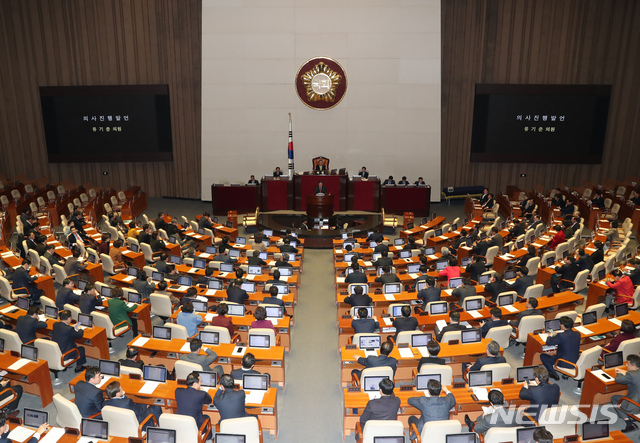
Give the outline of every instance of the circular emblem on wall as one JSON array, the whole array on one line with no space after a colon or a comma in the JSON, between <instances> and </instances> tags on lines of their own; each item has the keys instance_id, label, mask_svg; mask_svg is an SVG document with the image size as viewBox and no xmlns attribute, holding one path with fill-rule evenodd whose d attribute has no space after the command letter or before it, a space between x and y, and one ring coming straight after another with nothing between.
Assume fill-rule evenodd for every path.
<instances>
[{"instance_id":1,"label":"circular emblem on wall","mask_svg":"<svg viewBox=\"0 0 640 443\"><path fill-rule=\"evenodd\" d=\"M330 109L338 105L345 95L347 87L347 78L344 70L340 64L334 60L326 57L316 57L305 62L298 70L295 81L296 91L301 101L311 108L321 110Z\"/></svg>"}]
</instances>

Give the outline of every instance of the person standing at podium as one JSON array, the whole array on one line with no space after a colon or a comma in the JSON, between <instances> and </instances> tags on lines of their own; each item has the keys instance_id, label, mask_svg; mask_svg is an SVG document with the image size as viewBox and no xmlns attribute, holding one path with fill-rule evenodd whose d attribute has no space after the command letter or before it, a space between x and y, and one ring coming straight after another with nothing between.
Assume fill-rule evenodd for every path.
<instances>
[{"instance_id":1,"label":"person standing at podium","mask_svg":"<svg viewBox=\"0 0 640 443\"><path fill-rule=\"evenodd\" d=\"M327 190L322 181L319 181L317 185L314 190L314 195L319 196L323 196L327 194Z\"/></svg>"}]
</instances>

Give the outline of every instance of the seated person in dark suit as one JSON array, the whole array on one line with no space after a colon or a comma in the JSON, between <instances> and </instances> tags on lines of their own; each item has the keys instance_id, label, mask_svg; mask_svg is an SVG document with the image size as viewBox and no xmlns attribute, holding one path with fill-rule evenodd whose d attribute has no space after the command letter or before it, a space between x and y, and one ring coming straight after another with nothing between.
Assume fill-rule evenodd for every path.
<instances>
[{"instance_id":1,"label":"seated person in dark suit","mask_svg":"<svg viewBox=\"0 0 640 443\"><path fill-rule=\"evenodd\" d=\"M383 273L383 274L378 277L375 278L375 282L378 282L383 284L400 282L399 278L396 274L391 272L391 267L387 265L386 265L382 267Z\"/></svg>"},{"instance_id":2,"label":"seated person in dark suit","mask_svg":"<svg viewBox=\"0 0 640 443\"><path fill-rule=\"evenodd\" d=\"M97 307L102 305L102 300L101 296L92 284L88 284L85 288L85 292L81 294L78 304L80 311L84 314L91 314Z\"/></svg>"},{"instance_id":3,"label":"seated person in dark suit","mask_svg":"<svg viewBox=\"0 0 640 443\"><path fill-rule=\"evenodd\" d=\"M283 175L282 170L281 172L280 167L276 167L272 174L275 178L279 177Z\"/></svg>"},{"instance_id":4,"label":"seated person in dark suit","mask_svg":"<svg viewBox=\"0 0 640 443\"><path fill-rule=\"evenodd\" d=\"M363 333L374 333L375 330L379 329L379 323L372 318L368 318L368 310L364 307L358 308L357 315L359 317L352 319L351 326L354 330L354 334Z\"/></svg>"},{"instance_id":5,"label":"seated person in dark suit","mask_svg":"<svg viewBox=\"0 0 640 443\"><path fill-rule=\"evenodd\" d=\"M633 259L629 260L629 265L633 267L633 268L629 273L628 275L632 282L634 286L640 285L640 259L636 258L631 258Z\"/></svg>"},{"instance_id":6,"label":"seated person in dark suit","mask_svg":"<svg viewBox=\"0 0 640 443\"><path fill-rule=\"evenodd\" d=\"M500 345L494 340L493 340L487 344L486 351L486 356L478 357L477 359L471 367L469 367L469 371L477 371L481 370L484 365L502 363L506 363L506 358L500 355Z\"/></svg>"},{"instance_id":7,"label":"seated person in dark suit","mask_svg":"<svg viewBox=\"0 0 640 443\"><path fill-rule=\"evenodd\" d=\"M389 246L386 244L382 242L378 242L378 243L374 249L373 252L376 253L382 253L386 251L387 253L391 252L389 250ZM391 260L393 260L393 254L391 254ZM376 265L379 266L381 265Z\"/></svg>"},{"instance_id":8,"label":"seated person in dark suit","mask_svg":"<svg viewBox=\"0 0 640 443\"><path fill-rule=\"evenodd\" d=\"M417 297L419 299L423 300L422 308L421 306L422 311L426 311L428 303L437 301L441 301L441 288L436 287L436 283L434 277L427 277L424 279L425 283L424 288L418 292Z\"/></svg>"},{"instance_id":9,"label":"seated person in dark suit","mask_svg":"<svg viewBox=\"0 0 640 443\"><path fill-rule=\"evenodd\" d=\"M395 180L392 178L394 177L390 175L387 179L385 179L382 185L383 186L395 186Z\"/></svg>"},{"instance_id":10,"label":"seated person in dark suit","mask_svg":"<svg viewBox=\"0 0 640 443\"><path fill-rule=\"evenodd\" d=\"M392 368L394 375L397 368L397 360L394 358L389 356L394 347L393 343L389 341L386 341L382 343L380 350L380 355L377 356L359 357L357 362L365 368L388 366ZM357 369L353 369L351 373L360 377L362 370Z\"/></svg>"},{"instance_id":11,"label":"seated person in dark suit","mask_svg":"<svg viewBox=\"0 0 640 443\"><path fill-rule=\"evenodd\" d=\"M220 380L219 387L214 396L213 403L219 411L221 421L227 419L251 416L246 412L245 405L245 392L242 390L234 390L234 378L228 374L224 374Z\"/></svg>"},{"instance_id":12,"label":"seated person in dark suit","mask_svg":"<svg viewBox=\"0 0 640 443\"><path fill-rule=\"evenodd\" d=\"M139 353L137 348L133 347L128 347L126 351L126 359L119 359L120 366L125 366L139 369L142 371L144 366L144 362L139 358Z\"/></svg>"},{"instance_id":13,"label":"seated person in dark suit","mask_svg":"<svg viewBox=\"0 0 640 443\"><path fill-rule=\"evenodd\" d=\"M12 289L16 290L24 287L28 291L30 303L34 304L38 303L43 291L36 286L35 282L38 278L37 276L29 274L31 267L31 261L28 259L23 259L21 264L13 273ZM20 294L24 294L24 289L18 293Z\"/></svg>"},{"instance_id":14,"label":"seated person in dark suit","mask_svg":"<svg viewBox=\"0 0 640 443\"><path fill-rule=\"evenodd\" d=\"M594 241L594 245L596 249L590 256L594 264L594 265L604 261L604 246L602 242L598 240Z\"/></svg>"},{"instance_id":15,"label":"seated person in dark suit","mask_svg":"<svg viewBox=\"0 0 640 443\"><path fill-rule=\"evenodd\" d=\"M281 253L297 254L299 251L296 247L292 246L290 240L286 239L283 239L283 245L279 247Z\"/></svg>"},{"instance_id":16,"label":"seated person in dark suit","mask_svg":"<svg viewBox=\"0 0 640 443\"><path fill-rule=\"evenodd\" d=\"M432 379L428 381L427 388L429 396L420 395L415 397L410 397L408 400L409 405L418 409L421 413L420 419L414 416L410 416L408 420L409 425L414 424L420 434L425 423L432 421L449 420L449 416L450 410L456 406L456 400L452 393L448 392L445 397L441 397L442 386L440 382Z\"/></svg>"},{"instance_id":17,"label":"seated person in dark suit","mask_svg":"<svg viewBox=\"0 0 640 443\"><path fill-rule=\"evenodd\" d=\"M199 429L205 421L207 417L202 413L203 405L213 404L213 400L207 391L201 389L201 381L198 372L194 371L187 376L186 380L187 388L178 387L175 391L175 396L177 408L177 414L190 416L194 418ZM233 385L233 379L229 376L231 379Z\"/></svg>"},{"instance_id":18,"label":"seated person in dark suit","mask_svg":"<svg viewBox=\"0 0 640 443\"><path fill-rule=\"evenodd\" d=\"M518 266L526 267L527 264L530 259L535 257L536 255L536 250L534 246L529 245L528 247L527 245L527 253L521 257L518 263Z\"/></svg>"},{"instance_id":19,"label":"seated person in dark suit","mask_svg":"<svg viewBox=\"0 0 640 443\"><path fill-rule=\"evenodd\" d=\"M597 208L604 209L605 205L604 199L599 192L595 192L592 197L591 202L592 206Z\"/></svg>"},{"instance_id":20,"label":"seated person in dark suit","mask_svg":"<svg viewBox=\"0 0 640 443\"><path fill-rule=\"evenodd\" d=\"M406 186L410 184L406 176L402 176L401 180L398 183L398 185L402 186Z\"/></svg>"},{"instance_id":21,"label":"seated person in dark suit","mask_svg":"<svg viewBox=\"0 0 640 443\"><path fill-rule=\"evenodd\" d=\"M468 236L468 231L465 229L461 229L460 233L460 237L455 241L451 247L456 253L458 249L461 246L467 246L470 241L470 239Z\"/></svg>"},{"instance_id":22,"label":"seated person in dark suit","mask_svg":"<svg viewBox=\"0 0 640 443\"><path fill-rule=\"evenodd\" d=\"M517 328L519 325L523 317L531 315L543 315L542 311L537 308L538 304L538 300L533 297L527 298L526 310L522 311L518 314L517 319L509 322L510 325Z\"/></svg>"},{"instance_id":23,"label":"seated person in dark suit","mask_svg":"<svg viewBox=\"0 0 640 443\"><path fill-rule=\"evenodd\" d=\"M257 185L259 184L258 180L256 180L254 175L252 175L251 174L250 179L248 182L249 185Z\"/></svg>"},{"instance_id":24,"label":"seated person in dark suit","mask_svg":"<svg viewBox=\"0 0 640 443\"><path fill-rule=\"evenodd\" d=\"M491 427L510 427L519 426L518 421L503 411L504 407L504 395L498 389L493 389L489 391L488 398L493 409L493 413L481 414L475 422L471 421L467 413L464 418L464 419L471 433L472 430L478 434L485 434Z\"/></svg>"},{"instance_id":25,"label":"seated person in dark suit","mask_svg":"<svg viewBox=\"0 0 640 443\"><path fill-rule=\"evenodd\" d=\"M486 272L486 266L483 258L475 254L471 256L471 260L465 269L465 273L471 273L470 278L476 282L478 282L479 276Z\"/></svg>"},{"instance_id":26,"label":"seated person in dark suit","mask_svg":"<svg viewBox=\"0 0 640 443\"><path fill-rule=\"evenodd\" d=\"M280 279L281 275L279 270L275 269L272 274L273 278L268 280L267 280L266 284L269 285L280 285L285 286L289 284L285 281Z\"/></svg>"},{"instance_id":27,"label":"seated person in dark suit","mask_svg":"<svg viewBox=\"0 0 640 443\"><path fill-rule=\"evenodd\" d=\"M560 332L550 331L546 344L550 346L557 345L556 355L542 354L540 356L541 361L549 373L549 376L555 380L559 380L559 376L553 365L560 359L562 359L575 364L579 357L581 338L581 334L573 329L573 321L570 317L564 316L560 318ZM568 367L566 363L559 362L558 367Z\"/></svg>"},{"instance_id":28,"label":"seated person in dark suit","mask_svg":"<svg viewBox=\"0 0 640 443\"><path fill-rule=\"evenodd\" d=\"M419 326L417 318L411 316L411 307L408 305L402 306L401 311L402 317L395 318L393 322L393 326L396 330L395 339L400 332L407 331L413 331L418 330Z\"/></svg>"},{"instance_id":29,"label":"seated person in dark suit","mask_svg":"<svg viewBox=\"0 0 640 443\"><path fill-rule=\"evenodd\" d=\"M518 295L522 297L526 291L527 288L535 284L534 276L528 276L528 268L519 266L515 268L517 279L513 284L507 284L508 290L512 291L516 291Z\"/></svg>"},{"instance_id":30,"label":"seated person in dark suit","mask_svg":"<svg viewBox=\"0 0 640 443\"><path fill-rule=\"evenodd\" d=\"M253 353L246 352L242 359L242 368L233 369L230 374L234 380L243 380L243 374L251 374L258 375L261 373L254 369L256 359Z\"/></svg>"},{"instance_id":31,"label":"seated person in dark suit","mask_svg":"<svg viewBox=\"0 0 640 443\"><path fill-rule=\"evenodd\" d=\"M100 414L104 403L103 393L96 385L100 383L102 379L100 371L98 367L88 367L85 372L85 381L79 381L76 385L74 390L75 398L75 403L83 417L88 418L96 414ZM102 419L98 415L97 419Z\"/></svg>"},{"instance_id":32,"label":"seated person in dark suit","mask_svg":"<svg viewBox=\"0 0 640 443\"><path fill-rule=\"evenodd\" d=\"M327 189L324 185L322 181L319 181L317 185L314 190L314 195L316 195L316 196L321 194L326 195L327 193Z\"/></svg>"},{"instance_id":33,"label":"seated person in dark suit","mask_svg":"<svg viewBox=\"0 0 640 443\"><path fill-rule=\"evenodd\" d=\"M381 255L380 258L372 263L376 268L387 266L391 267L392 265L393 267L393 258L389 256L389 250L385 250L380 252Z\"/></svg>"},{"instance_id":34,"label":"seated person in dark suit","mask_svg":"<svg viewBox=\"0 0 640 443\"><path fill-rule=\"evenodd\" d=\"M352 244L350 243L348 244L346 244L344 248L345 252L345 254L352 254L352 262L355 258L357 262L357 260L361 259L361 257L360 253L356 252L352 252L353 250L354 249Z\"/></svg>"},{"instance_id":35,"label":"seated person in dark suit","mask_svg":"<svg viewBox=\"0 0 640 443\"><path fill-rule=\"evenodd\" d=\"M587 254L583 247L578 250L578 258L576 264L578 265L579 271L588 270L590 273L594 266L593 260L590 255Z\"/></svg>"},{"instance_id":36,"label":"seated person in dark suit","mask_svg":"<svg viewBox=\"0 0 640 443\"><path fill-rule=\"evenodd\" d=\"M289 261L290 256L289 253L282 253L282 257L275 262L275 267L293 267L293 266Z\"/></svg>"},{"instance_id":37,"label":"seated person in dark suit","mask_svg":"<svg viewBox=\"0 0 640 443\"><path fill-rule=\"evenodd\" d=\"M442 331L437 332L436 339L439 343L441 341L444 334L449 331L459 331L467 329L465 325L459 324L460 320L460 312L449 312L450 323L441 330Z\"/></svg>"},{"instance_id":38,"label":"seated person in dark suit","mask_svg":"<svg viewBox=\"0 0 640 443\"><path fill-rule=\"evenodd\" d=\"M248 257L247 261L248 265L253 265L266 266L267 264L265 261L260 258L260 251L258 250L254 250L252 256Z\"/></svg>"},{"instance_id":39,"label":"seated person in dark suit","mask_svg":"<svg viewBox=\"0 0 640 443\"><path fill-rule=\"evenodd\" d=\"M63 285L58 291L56 297L56 306L59 310L63 310L65 304L75 305L79 300L80 296L73 292L74 288L74 284L73 281L67 278L68 279L63 280Z\"/></svg>"},{"instance_id":40,"label":"seated person in dark suit","mask_svg":"<svg viewBox=\"0 0 640 443\"><path fill-rule=\"evenodd\" d=\"M425 186L427 185L423 178L424 177L419 177L417 181L414 182L414 185L417 186Z\"/></svg>"},{"instance_id":41,"label":"seated person in dark suit","mask_svg":"<svg viewBox=\"0 0 640 443\"><path fill-rule=\"evenodd\" d=\"M422 357L418 364L418 372L420 372L422 365L427 364L445 365L447 360L437 357L441 349L440 345L436 340L432 340L427 343L427 350L429 354L429 357Z\"/></svg>"},{"instance_id":42,"label":"seated person in dark suit","mask_svg":"<svg viewBox=\"0 0 640 443\"><path fill-rule=\"evenodd\" d=\"M534 370L534 380L525 381L524 385L521 389L519 395L520 399L529 401L531 406L527 410L528 415L537 420L547 407L553 406L559 404L560 392L560 386L558 385L549 383L549 372L543 367L536 367Z\"/></svg>"},{"instance_id":43,"label":"seated person in dark suit","mask_svg":"<svg viewBox=\"0 0 640 443\"><path fill-rule=\"evenodd\" d=\"M477 295L476 288L471 279L464 277L462 280L462 284L456 288L452 292L452 296L456 297L458 298L457 305L464 309L464 302L466 298L475 296Z\"/></svg>"},{"instance_id":44,"label":"seated person in dark suit","mask_svg":"<svg viewBox=\"0 0 640 443\"><path fill-rule=\"evenodd\" d=\"M214 225L208 212L203 212L203 214L202 215L198 221L198 225L199 229L213 229Z\"/></svg>"},{"instance_id":45,"label":"seated person in dark suit","mask_svg":"<svg viewBox=\"0 0 640 443\"><path fill-rule=\"evenodd\" d=\"M65 273L69 276L79 274L85 271L87 267L87 263L81 263L81 253L79 249L74 247L72 250L72 256L67 259L64 267ZM78 276L73 278L78 279Z\"/></svg>"},{"instance_id":46,"label":"seated person in dark suit","mask_svg":"<svg viewBox=\"0 0 640 443\"><path fill-rule=\"evenodd\" d=\"M366 275L357 263L352 263L351 267L353 270L345 279L345 284L358 283L369 283Z\"/></svg>"},{"instance_id":47,"label":"seated person in dark suit","mask_svg":"<svg viewBox=\"0 0 640 443\"><path fill-rule=\"evenodd\" d=\"M472 249L472 253L479 256L486 256L487 250L489 248L489 244L486 240L482 240L478 235L474 239L474 243Z\"/></svg>"},{"instance_id":48,"label":"seated person in dark suit","mask_svg":"<svg viewBox=\"0 0 640 443\"><path fill-rule=\"evenodd\" d=\"M63 355L73 349L78 351L80 358L77 360L76 365L75 372L78 373L84 370L86 361L84 347L79 346L75 343L75 339L79 339L83 337L84 330L79 330L79 323L77 323L73 326L71 326L71 312L68 310L59 311L59 321L54 323L52 329L51 339L58 344L61 352ZM71 353L70 356L75 356L75 353Z\"/></svg>"},{"instance_id":49,"label":"seated person in dark suit","mask_svg":"<svg viewBox=\"0 0 640 443\"><path fill-rule=\"evenodd\" d=\"M481 327L482 337L485 338L488 332L491 328L504 326L508 326L508 321L502 319L502 311L499 307L495 307L490 309L491 318L488 320L480 322Z\"/></svg>"},{"instance_id":50,"label":"seated person in dark suit","mask_svg":"<svg viewBox=\"0 0 640 443\"><path fill-rule=\"evenodd\" d=\"M564 264L558 268L555 269L556 273L551 280L551 285L554 293L558 293L567 288L571 287L579 271L578 265L576 263L576 258L572 255L567 255L564 259ZM565 280L567 281L560 281Z\"/></svg>"},{"instance_id":51,"label":"seated person in dark suit","mask_svg":"<svg viewBox=\"0 0 640 443\"><path fill-rule=\"evenodd\" d=\"M27 343L36 339L36 331L39 329L45 329L47 326L47 322L38 320L38 312L39 310L37 306L30 306L26 314L17 318L15 331L19 336L22 342L23 343Z\"/></svg>"},{"instance_id":52,"label":"seated person in dark suit","mask_svg":"<svg viewBox=\"0 0 640 443\"><path fill-rule=\"evenodd\" d=\"M484 286L484 289L487 294L491 294L489 298L488 296L488 300L495 303L497 300L497 296L503 292L507 292L507 285L505 281L502 273L496 271L491 278L490 282Z\"/></svg>"},{"instance_id":53,"label":"seated person in dark suit","mask_svg":"<svg viewBox=\"0 0 640 443\"><path fill-rule=\"evenodd\" d=\"M8 438L10 430L10 426L8 422L8 417L6 412L2 411L0 414L0 443L10 443L13 441ZM37 443L40 439L43 434L49 429L49 423L45 423L40 425L36 431L28 440L24 440L24 443Z\"/></svg>"},{"instance_id":54,"label":"seated person in dark suit","mask_svg":"<svg viewBox=\"0 0 640 443\"><path fill-rule=\"evenodd\" d=\"M353 306L368 306L372 303L372 298L368 294L364 294L363 288L360 286L356 286L353 291L355 292L351 295L346 297L344 302Z\"/></svg>"},{"instance_id":55,"label":"seated person in dark suit","mask_svg":"<svg viewBox=\"0 0 640 443\"><path fill-rule=\"evenodd\" d=\"M69 248L74 248L76 244L80 243L84 245L85 243L85 238L81 233L76 227L72 226L70 229L70 233L67 237L67 241L69 245Z\"/></svg>"},{"instance_id":56,"label":"seated person in dark suit","mask_svg":"<svg viewBox=\"0 0 640 443\"><path fill-rule=\"evenodd\" d=\"M367 237L366 242L373 242L380 243L384 240L384 236L382 233L378 232L373 232Z\"/></svg>"},{"instance_id":57,"label":"seated person in dark suit","mask_svg":"<svg viewBox=\"0 0 640 443\"><path fill-rule=\"evenodd\" d=\"M499 228L495 227L492 227L490 233L491 233L491 237L488 242L489 246L489 247L498 246L500 252L503 246L504 241L502 237L499 232L500 232Z\"/></svg>"},{"instance_id":58,"label":"seated person in dark suit","mask_svg":"<svg viewBox=\"0 0 640 443\"><path fill-rule=\"evenodd\" d=\"M381 397L380 398L369 400L361 416L359 421L363 429L368 420L396 420L401 401L400 399L394 395L394 382L389 379L382 379L379 384Z\"/></svg>"},{"instance_id":59,"label":"seated person in dark suit","mask_svg":"<svg viewBox=\"0 0 640 443\"><path fill-rule=\"evenodd\" d=\"M234 303L243 304L245 300L248 300L249 296L245 290L241 288L242 283L243 283L241 279L235 279L229 286L227 290L227 300Z\"/></svg>"},{"instance_id":60,"label":"seated person in dark suit","mask_svg":"<svg viewBox=\"0 0 640 443\"><path fill-rule=\"evenodd\" d=\"M205 275L203 276L199 276L196 281L195 284L200 285L208 285L208 284L212 277L215 270L208 266L205 269Z\"/></svg>"},{"instance_id":61,"label":"seated person in dark suit","mask_svg":"<svg viewBox=\"0 0 640 443\"><path fill-rule=\"evenodd\" d=\"M369 177L369 173L364 165L359 172L358 174L360 177L365 178L365 179Z\"/></svg>"},{"instance_id":62,"label":"seated person in dark suit","mask_svg":"<svg viewBox=\"0 0 640 443\"><path fill-rule=\"evenodd\" d=\"M264 297L262 301L262 304L269 304L276 305L284 307L285 306L284 302L285 301L280 298L278 298L279 291L277 285L273 284L272 285L269 289L269 295L268 297Z\"/></svg>"},{"instance_id":63,"label":"seated person in dark suit","mask_svg":"<svg viewBox=\"0 0 640 443\"><path fill-rule=\"evenodd\" d=\"M118 381L112 381L106 386L105 390L108 400L104 402L103 406L109 406L126 409L133 411L135 414L139 424L140 424L145 420L148 415L154 415L157 421L162 413L161 407L157 405L144 405L139 403L135 403L132 399L126 397L125 392ZM150 426L154 426L153 421L149 420L144 426L143 430L146 430Z\"/></svg>"},{"instance_id":64,"label":"seated person in dark suit","mask_svg":"<svg viewBox=\"0 0 640 443\"><path fill-rule=\"evenodd\" d=\"M59 265L64 266L65 261L58 256L55 252L55 246L52 244L48 244L50 245L46 245L45 252L45 253L43 257L47 259L52 267L55 264Z\"/></svg>"}]
</instances>

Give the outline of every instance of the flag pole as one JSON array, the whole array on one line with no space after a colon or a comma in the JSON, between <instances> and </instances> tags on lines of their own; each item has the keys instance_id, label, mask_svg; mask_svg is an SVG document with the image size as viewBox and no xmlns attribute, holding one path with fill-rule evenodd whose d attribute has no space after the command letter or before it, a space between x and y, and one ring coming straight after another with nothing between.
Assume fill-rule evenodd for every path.
<instances>
[{"instance_id":1,"label":"flag pole","mask_svg":"<svg viewBox=\"0 0 640 443\"><path fill-rule=\"evenodd\" d=\"M292 125L292 120L291 113L289 113L289 127L288 150L288 167L289 177L292 178L294 174L294 157L293 148Z\"/></svg>"}]
</instances>

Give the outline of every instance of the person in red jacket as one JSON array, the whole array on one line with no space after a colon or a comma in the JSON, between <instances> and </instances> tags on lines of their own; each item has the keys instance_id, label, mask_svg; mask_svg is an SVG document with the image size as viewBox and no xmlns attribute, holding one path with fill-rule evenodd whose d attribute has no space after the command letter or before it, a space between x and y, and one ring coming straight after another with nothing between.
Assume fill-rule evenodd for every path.
<instances>
[{"instance_id":1,"label":"person in red jacket","mask_svg":"<svg viewBox=\"0 0 640 443\"><path fill-rule=\"evenodd\" d=\"M626 319L621 322L620 332L608 345L604 347L603 356L607 351L612 352L616 352L622 342L632 339L636 338L635 329L635 325L630 319Z\"/></svg>"},{"instance_id":2,"label":"person in red jacket","mask_svg":"<svg viewBox=\"0 0 640 443\"><path fill-rule=\"evenodd\" d=\"M557 225L553 227L556 232L557 232L554 236L549 244L550 251L551 250L555 250L558 245L564 242L565 242L565 235L564 230L561 225Z\"/></svg>"},{"instance_id":3,"label":"person in red jacket","mask_svg":"<svg viewBox=\"0 0 640 443\"><path fill-rule=\"evenodd\" d=\"M606 292L605 303L609 310L613 304L626 303L633 306L633 296L635 289L630 277L624 275L620 269L616 269L612 272L613 278L606 282L606 285L611 289Z\"/></svg>"}]
</instances>

